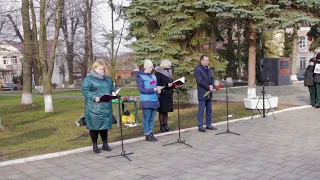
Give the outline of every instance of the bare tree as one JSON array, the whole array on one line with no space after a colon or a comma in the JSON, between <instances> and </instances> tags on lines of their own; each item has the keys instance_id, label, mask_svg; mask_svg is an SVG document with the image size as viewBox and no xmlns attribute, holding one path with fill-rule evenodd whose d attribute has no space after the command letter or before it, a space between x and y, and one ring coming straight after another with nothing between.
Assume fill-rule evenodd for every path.
<instances>
[{"instance_id":1,"label":"bare tree","mask_svg":"<svg viewBox=\"0 0 320 180\"><path fill-rule=\"evenodd\" d=\"M15 41L19 40L19 41L23 42L23 37L20 32L22 29L22 23L20 19L21 17L21 6L16 3L2 3L0 9L0 38L9 41Z\"/></svg>"},{"instance_id":2,"label":"bare tree","mask_svg":"<svg viewBox=\"0 0 320 180\"><path fill-rule=\"evenodd\" d=\"M108 0L108 4L111 10L110 12L111 22L111 31L105 34L104 35L105 38L107 42L105 44L107 49L108 55L108 62L107 64L109 69L110 75L113 80L115 80L115 76L120 67L126 63L127 62L122 60L120 61L117 60L118 55L120 46L124 37L124 31L126 23L124 19L123 22L122 27L118 30L115 29L115 22L119 20L122 16L122 4L118 4L118 5L114 4L113 0ZM114 15L118 15L115 18Z\"/></svg>"},{"instance_id":3,"label":"bare tree","mask_svg":"<svg viewBox=\"0 0 320 180\"><path fill-rule=\"evenodd\" d=\"M33 70L35 78L35 85L41 85L41 82L38 81L41 81L41 70L39 54L39 49L38 34L36 17L35 8L33 4L33 1L31 0L30 3L31 14L32 20L32 38L33 50L32 48L33 57L32 55L33 61Z\"/></svg>"},{"instance_id":4,"label":"bare tree","mask_svg":"<svg viewBox=\"0 0 320 180\"><path fill-rule=\"evenodd\" d=\"M83 80L86 77L88 69L88 63L90 59L90 66L93 62L93 57L92 38L92 12L93 0L85 0L85 8L83 12L83 20L85 35L84 33L85 38L84 49L84 57L82 62L82 66L83 66L81 75Z\"/></svg>"},{"instance_id":5,"label":"bare tree","mask_svg":"<svg viewBox=\"0 0 320 180\"><path fill-rule=\"evenodd\" d=\"M86 25L88 29L88 43L89 53L90 65L94 64L93 63L93 54L92 37L92 12L93 0L86 0L86 9L87 21Z\"/></svg>"},{"instance_id":6,"label":"bare tree","mask_svg":"<svg viewBox=\"0 0 320 180\"><path fill-rule=\"evenodd\" d=\"M89 30L87 25L88 23L87 11L85 11L83 15L84 26L85 34L85 39L84 37L85 41L84 50L84 55L82 63L83 69L82 67L82 72L81 75L83 80L86 77L88 68L89 52Z\"/></svg>"},{"instance_id":7,"label":"bare tree","mask_svg":"<svg viewBox=\"0 0 320 180\"><path fill-rule=\"evenodd\" d=\"M24 0L23 2L22 0L22 5L21 12L23 25L24 39L24 49L23 74L24 85L22 95L21 105L29 105L33 103L32 96L32 74L31 76L32 70L32 56L31 56L33 49L32 31L30 25L30 14L29 16L30 5L28 0Z\"/></svg>"},{"instance_id":8,"label":"bare tree","mask_svg":"<svg viewBox=\"0 0 320 180\"><path fill-rule=\"evenodd\" d=\"M70 1L70 0L64 5L66 6L62 23L62 27L67 54L66 56L68 68L69 80L69 87L72 88L74 87L73 70L73 60L75 56L74 47L75 41L75 37L80 21L80 13L81 9L80 9L82 4L76 1Z\"/></svg>"},{"instance_id":9,"label":"bare tree","mask_svg":"<svg viewBox=\"0 0 320 180\"><path fill-rule=\"evenodd\" d=\"M47 37L47 23L50 20L46 18L47 7L48 8L46 0L40 0L40 20L39 43L39 59L41 64L42 76L42 81L44 89L44 94L45 112L53 112L52 93L51 86L51 81L53 72L55 56L56 48L57 47L59 34L62 23L64 4L64 0L57 0L56 9L54 12L54 37L52 43L48 44ZM47 54L47 47L49 44L50 52L51 53Z\"/></svg>"},{"instance_id":10,"label":"bare tree","mask_svg":"<svg viewBox=\"0 0 320 180\"><path fill-rule=\"evenodd\" d=\"M14 29L16 34L19 38L22 43L24 40L18 28L11 15L12 14L8 14L5 16L7 16L11 23Z\"/></svg>"}]
</instances>

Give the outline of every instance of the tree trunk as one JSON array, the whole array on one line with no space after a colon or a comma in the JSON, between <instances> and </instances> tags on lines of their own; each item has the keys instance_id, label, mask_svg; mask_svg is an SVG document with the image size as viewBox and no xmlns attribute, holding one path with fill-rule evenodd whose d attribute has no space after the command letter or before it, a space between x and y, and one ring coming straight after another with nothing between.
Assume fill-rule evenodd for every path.
<instances>
[{"instance_id":1,"label":"tree trunk","mask_svg":"<svg viewBox=\"0 0 320 180\"><path fill-rule=\"evenodd\" d=\"M35 86L39 86L40 85L39 81L40 75L38 66L38 62L36 61L39 61L34 58L33 59L33 64L32 68L33 70L34 80Z\"/></svg>"},{"instance_id":2,"label":"tree trunk","mask_svg":"<svg viewBox=\"0 0 320 180\"><path fill-rule=\"evenodd\" d=\"M109 5L111 9L111 29L112 33L111 46L111 58L110 56L111 64L111 77L113 81L114 82L115 82L117 77L116 76L116 58L114 53L115 51L114 47L115 43L115 39L114 22L114 9L115 11L114 7L113 0L109 0Z\"/></svg>"},{"instance_id":3,"label":"tree trunk","mask_svg":"<svg viewBox=\"0 0 320 180\"><path fill-rule=\"evenodd\" d=\"M256 78L256 30L254 26L253 21L251 18L248 23L249 33L249 53L248 72L248 86L247 97L249 98L256 97L256 88L255 84Z\"/></svg>"},{"instance_id":4,"label":"tree trunk","mask_svg":"<svg viewBox=\"0 0 320 180\"><path fill-rule=\"evenodd\" d=\"M73 88L74 86L73 70L73 66L74 52L74 47L73 43L68 43L67 46L67 63L68 67L69 79L69 88Z\"/></svg>"},{"instance_id":5,"label":"tree trunk","mask_svg":"<svg viewBox=\"0 0 320 180\"><path fill-rule=\"evenodd\" d=\"M29 7L29 1L22 1L22 9L21 7L22 20L24 36L24 50L23 55L24 53L23 70L23 80L24 80L22 96L21 104L24 105L29 105L33 103L32 94L32 56L31 58L32 50L32 33L30 28Z\"/></svg>"},{"instance_id":6,"label":"tree trunk","mask_svg":"<svg viewBox=\"0 0 320 180\"><path fill-rule=\"evenodd\" d=\"M62 17L64 5L64 0L58 0L56 8L57 8L57 17L55 20L55 28L53 41L51 45L50 53L48 56L47 51L47 44L46 23L45 18L46 18L45 14L46 10L46 0L41 0L40 3L40 31L39 36L40 38L39 43L40 59L42 68L42 75L44 95L45 112L53 112L52 96L51 87L51 82L54 66L55 54L58 41L59 34L62 22Z\"/></svg>"},{"instance_id":7,"label":"tree trunk","mask_svg":"<svg viewBox=\"0 0 320 180\"><path fill-rule=\"evenodd\" d=\"M41 68L39 56L39 50L38 37L37 24L35 12L34 8L33 1L30 1L30 5L32 17L32 36L33 50L32 48L33 54L33 69L34 75L35 85L40 86L41 86L40 82L41 72Z\"/></svg>"},{"instance_id":8,"label":"tree trunk","mask_svg":"<svg viewBox=\"0 0 320 180\"><path fill-rule=\"evenodd\" d=\"M93 55L92 38L92 10L93 0L87 0L87 18L88 16L87 20L88 32L89 30L88 35L88 45L89 51L90 65L94 64L93 63Z\"/></svg>"},{"instance_id":9,"label":"tree trunk","mask_svg":"<svg viewBox=\"0 0 320 180\"><path fill-rule=\"evenodd\" d=\"M238 80L241 81L241 27L239 23L238 26L237 31L238 47Z\"/></svg>"},{"instance_id":10,"label":"tree trunk","mask_svg":"<svg viewBox=\"0 0 320 180\"><path fill-rule=\"evenodd\" d=\"M211 25L213 26L212 33L212 52L215 53L217 52L217 48L216 50L217 44L216 30L215 26L217 25L213 24L215 25Z\"/></svg>"},{"instance_id":11,"label":"tree trunk","mask_svg":"<svg viewBox=\"0 0 320 180\"><path fill-rule=\"evenodd\" d=\"M297 56L297 52L298 38L298 33L296 28L294 28L292 37L293 39L292 58L291 56L291 81L298 81L296 74L297 74L296 60Z\"/></svg>"},{"instance_id":12,"label":"tree trunk","mask_svg":"<svg viewBox=\"0 0 320 180\"><path fill-rule=\"evenodd\" d=\"M228 28L227 33L228 40L228 44L226 48L226 57L228 62L226 72L227 77L233 77L231 78L235 79L236 75L234 72L235 68L235 54L234 56L235 51L234 46L233 35L232 28ZM232 25L233 24L229 25L232 26Z\"/></svg>"},{"instance_id":13,"label":"tree trunk","mask_svg":"<svg viewBox=\"0 0 320 180\"><path fill-rule=\"evenodd\" d=\"M43 78L43 90L44 98L45 112L53 112L52 93L52 88L51 81L51 77L50 77L47 75L46 74Z\"/></svg>"},{"instance_id":14,"label":"tree trunk","mask_svg":"<svg viewBox=\"0 0 320 180\"><path fill-rule=\"evenodd\" d=\"M69 39L68 22L67 17L64 17L63 20L63 24L62 29L64 34L64 38L67 51L67 57L66 55L68 69L69 79L69 88L73 88L74 87L73 68L73 60L75 55L74 50L74 41L77 27L79 22L79 18L77 17L75 21L74 18L75 17L70 17L70 41Z\"/></svg>"},{"instance_id":15,"label":"tree trunk","mask_svg":"<svg viewBox=\"0 0 320 180\"><path fill-rule=\"evenodd\" d=\"M82 81L87 75L88 66L89 52L89 35L88 26L86 26L87 22L87 16L88 15L84 14L84 21L85 27L84 25L85 31L85 43L84 50L85 52L83 60L82 75Z\"/></svg>"}]
</instances>

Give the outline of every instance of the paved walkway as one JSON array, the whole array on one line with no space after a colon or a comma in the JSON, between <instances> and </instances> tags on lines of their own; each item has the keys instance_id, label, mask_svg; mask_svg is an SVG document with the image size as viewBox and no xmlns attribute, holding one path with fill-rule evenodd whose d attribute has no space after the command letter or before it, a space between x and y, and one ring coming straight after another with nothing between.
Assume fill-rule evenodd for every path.
<instances>
[{"instance_id":1,"label":"paved walkway","mask_svg":"<svg viewBox=\"0 0 320 180\"><path fill-rule=\"evenodd\" d=\"M182 133L182 138L194 148L179 144L163 147L164 144L176 141L178 135L171 135L159 137L159 141L154 143L143 141L124 145L127 152L135 152L130 156L131 162L121 156L106 160L105 156L118 154L121 150L120 146L114 147L111 152L103 152L97 155L92 152L86 152L22 164L4 167L0 168L0 179L96 179L158 179L168 180L173 179L222 180L235 179L239 180L252 179L262 180L267 179L320 179L320 118L320 111L313 108L292 111L276 114L276 120L271 116L244 121L230 124L230 130L242 134L239 136L231 134L215 135L215 133L224 131L226 126L219 126L219 131L208 131L204 133L193 131Z\"/></svg>"},{"instance_id":2,"label":"paved walkway","mask_svg":"<svg viewBox=\"0 0 320 180\"><path fill-rule=\"evenodd\" d=\"M277 96L279 99L279 104L287 104L304 105L308 105L310 104L309 95L308 89L305 87L302 81L290 85L278 86L265 86L265 88L266 94L270 94L273 96ZM231 89L237 94L232 94L232 93L229 89L228 91L229 101L235 101L242 102L245 100L243 99L247 97L247 87L239 87L235 88ZM222 89L214 93L214 95L213 99L216 100L220 100L225 101L226 97L225 96L225 89ZM256 94L257 96L261 95L262 86L257 86L256 89Z\"/></svg>"}]
</instances>

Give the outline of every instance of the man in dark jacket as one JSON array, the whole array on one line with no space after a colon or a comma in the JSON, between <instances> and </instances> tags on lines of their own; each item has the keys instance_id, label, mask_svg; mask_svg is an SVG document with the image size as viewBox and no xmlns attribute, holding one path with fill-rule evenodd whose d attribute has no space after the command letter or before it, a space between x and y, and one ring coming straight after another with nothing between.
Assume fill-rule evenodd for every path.
<instances>
[{"instance_id":1,"label":"man in dark jacket","mask_svg":"<svg viewBox=\"0 0 320 180\"><path fill-rule=\"evenodd\" d=\"M212 96L212 93L215 87L214 84L214 80L211 71L209 67L209 57L206 55L202 55L200 59L200 64L196 67L194 71L194 75L196 79L197 84L198 98L199 103L197 119L198 119L198 127L200 132L204 132L206 131L203 127L203 122L204 108L206 108L206 129L213 130L218 130L210 124L212 123L211 117L212 119L212 104L211 100ZM206 97L205 94L209 91L211 92Z\"/></svg>"}]
</instances>

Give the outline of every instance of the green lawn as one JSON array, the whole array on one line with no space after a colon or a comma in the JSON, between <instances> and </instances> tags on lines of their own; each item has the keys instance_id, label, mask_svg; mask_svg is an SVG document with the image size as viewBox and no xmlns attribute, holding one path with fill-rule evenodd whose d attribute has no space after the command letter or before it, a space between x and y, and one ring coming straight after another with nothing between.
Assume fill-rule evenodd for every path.
<instances>
[{"instance_id":1,"label":"green lawn","mask_svg":"<svg viewBox=\"0 0 320 180\"><path fill-rule=\"evenodd\" d=\"M58 90L53 90L52 93L53 95L70 96L82 96L81 90L75 90L65 89L67 90L60 89L56 89ZM135 88L121 88L120 92L118 93L122 96L139 96L139 91ZM0 94L17 94L21 95L22 92L20 91L0 91ZM32 94L37 95L38 93L37 91L33 91Z\"/></svg>"},{"instance_id":2,"label":"green lawn","mask_svg":"<svg viewBox=\"0 0 320 180\"><path fill-rule=\"evenodd\" d=\"M0 160L6 160L66 150L74 149L91 145L91 141L89 137L88 130L84 127L77 127L74 121L83 114L83 99L73 99L57 98L53 99L54 107L54 113L45 113L42 96L33 97L34 102L33 106L20 106L21 97L8 97L0 96L0 114L4 130L0 130ZM197 106L184 105L180 111L181 117L181 128L193 127L197 124L196 120ZM238 118L251 115L251 111L245 109L243 103L230 103L229 112L235 115L233 118ZM225 103L222 102L213 104L213 122L225 121L226 109ZM143 136L142 126L140 125L137 127L124 129L124 137L125 139ZM120 140L119 130L115 124L109 135L109 141L111 142ZM169 127L173 129L177 129L177 111L169 114ZM159 124L157 116L155 122L155 133L159 133ZM127 106L128 110L133 113L133 105ZM141 109L139 112L139 121L141 124ZM279 109L285 108L289 106L279 106Z\"/></svg>"}]
</instances>

